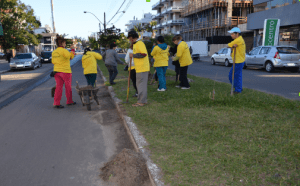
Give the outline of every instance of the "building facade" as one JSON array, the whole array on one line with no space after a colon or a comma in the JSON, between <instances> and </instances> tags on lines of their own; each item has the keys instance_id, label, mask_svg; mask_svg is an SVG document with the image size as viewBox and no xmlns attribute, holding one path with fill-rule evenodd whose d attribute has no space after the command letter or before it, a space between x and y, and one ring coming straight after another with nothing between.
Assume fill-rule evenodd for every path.
<instances>
[{"instance_id":1,"label":"building facade","mask_svg":"<svg viewBox=\"0 0 300 186\"><path fill-rule=\"evenodd\" d=\"M152 16L152 20L153 20L157 21L157 25L152 27L153 29L157 30L157 34L159 35L172 33L173 34L180 34L184 20L181 13L183 9L183 7L182 0L159 0L156 4L152 6L152 10L157 10L157 14Z\"/></svg>"},{"instance_id":2,"label":"building facade","mask_svg":"<svg viewBox=\"0 0 300 186\"><path fill-rule=\"evenodd\" d=\"M284 1L280 0L253 0L254 8L254 13L250 14L248 17L247 30L254 30L254 46L260 46L262 43L264 20L270 18L276 18L280 19L279 45L287 45L296 47L300 51L300 18L299 20L300 14L300 0L288 0Z\"/></svg>"},{"instance_id":3,"label":"building facade","mask_svg":"<svg viewBox=\"0 0 300 186\"><path fill-rule=\"evenodd\" d=\"M134 17L134 19L129 21L129 22L125 24L126 27L125 32L129 32L130 30L134 29L134 26L138 26L140 24L141 27L143 28L152 21L152 14L150 13L146 13L142 16L144 17L140 20L138 20L138 19ZM150 32L146 32L144 31L140 33L144 37L151 37L152 33Z\"/></svg>"},{"instance_id":4,"label":"building facade","mask_svg":"<svg viewBox=\"0 0 300 186\"><path fill-rule=\"evenodd\" d=\"M240 27L241 31L246 33L250 31L246 29L247 27L247 16L253 12L253 4L252 0L188 0L188 4L184 8L182 14L185 19L184 25L182 31L183 38L187 41L197 41L206 40L207 37L218 36L224 36L228 35L227 31L234 27Z\"/></svg>"}]
</instances>

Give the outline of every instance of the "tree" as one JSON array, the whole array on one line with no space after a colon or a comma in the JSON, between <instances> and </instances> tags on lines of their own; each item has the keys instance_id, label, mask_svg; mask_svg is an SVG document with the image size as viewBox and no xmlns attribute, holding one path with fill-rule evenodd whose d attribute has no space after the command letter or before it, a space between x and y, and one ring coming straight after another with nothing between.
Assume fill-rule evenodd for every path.
<instances>
[{"instance_id":1,"label":"tree","mask_svg":"<svg viewBox=\"0 0 300 186\"><path fill-rule=\"evenodd\" d=\"M104 31L98 33L99 35L99 39L98 41L100 45L106 48L108 48L111 43L115 43L116 42L122 38L121 35L123 33L119 32L122 30L115 28L114 26L110 28L107 28L105 33Z\"/></svg>"},{"instance_id":2,"label":"tree","mask_svg":"<svg viewBox=\"0 0 300 186\"><path fill-rule=\"evenodd\" d=\"M97 42L95 37L88 37L89 41L89 47L93 49L93 50L98 49L98 42Z\"/></svg>"},{"instance_id":3,"label":"tree","mask_svg":"<svg viewBox=\"0 0 300 186\"><path fill-rule=\"evenodd\" d=\"M126 36L123 34L125 33L121 33L120 35L120 39L117 40L116 43L119 48L124 49L128 49L130 47L130 43Z\"/></svg>"},{"instance_id":4,"label":"tree","mask_svg":"<svg viewBox=\"0 0 300 186\"><path fill-rule=\"evenodd\" d=\"M153 26L156 26L157 25L157 21L151 21L150 23L145 26L145 30L148 32L152 32L152 34L151 38L153 38L154 40L155 36L155 31L158 31L154 29L153 30Z\"/></svg>"},{"instance_id":5,"label":"tree","mask_svg":"<svg viewBox=\"0 0 300 186\"><path fill-rule=\"evenodd\" d=\"M134 29L137 33L138 31L139 36L143 39L143 33L145 29L142 27L141 23L138 23L138 24L134 26Z\"/></svg>"},{"instance_id":6,"label":"tree","mask_svg":"<svg viewBox=\"0 0 300 186\"><path fill-rule=\"evenodd\" d=\"M4 35L0 40L0 44L6 52L6 49L15 49L19 44L30 45L38 45L40 41L41 35L35 35L33 31L35 28L39 28L41 25L40 21L36 19L34 15L34 11L31 7L26 5L20 1L14 0L0 0L0 19L3 26Z\"/></svg>"}]
</instances>

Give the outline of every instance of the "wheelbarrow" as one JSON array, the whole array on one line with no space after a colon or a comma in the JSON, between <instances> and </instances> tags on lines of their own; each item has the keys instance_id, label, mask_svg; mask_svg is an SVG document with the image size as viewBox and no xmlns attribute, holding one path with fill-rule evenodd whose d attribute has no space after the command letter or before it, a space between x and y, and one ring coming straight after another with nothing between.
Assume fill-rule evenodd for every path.
<instances>
[{"instance_id":1,"label":"wheelbarrow","mask_svg":"<svg viewBox=\"0 0 300 186\"><path fill-rule=\"evenodd\" d=\"M99 106L99 104L100 104L98 100L97 94L99 90L99 88L91 86L91 85L84 87L79 88L78 81L76 81L77 85L75 88L80 97L81 103L82 101L83 106L86 106L89 111L91 110L91 105L93 102L93 98Z\"/></svg>"}]
</instances>

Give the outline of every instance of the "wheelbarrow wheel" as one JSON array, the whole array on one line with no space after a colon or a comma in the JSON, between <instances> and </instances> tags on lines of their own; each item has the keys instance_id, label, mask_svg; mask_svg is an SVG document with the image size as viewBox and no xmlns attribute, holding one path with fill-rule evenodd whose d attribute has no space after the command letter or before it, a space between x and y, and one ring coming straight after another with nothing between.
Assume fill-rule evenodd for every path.
<instances>
[{"instance_id":1,"label":"wheelbarrow wheel","mask_svg":"<svg viewBox=\"0 0 300 186\"><path fill-rule=\"evenodd\" d=\"M85 96L86 100L85 98L85 103L87 107L87 111L88 109L90 112L91 109L91 105L89 97L89 95L87 95Z\"/></svg>"}]
</instances>

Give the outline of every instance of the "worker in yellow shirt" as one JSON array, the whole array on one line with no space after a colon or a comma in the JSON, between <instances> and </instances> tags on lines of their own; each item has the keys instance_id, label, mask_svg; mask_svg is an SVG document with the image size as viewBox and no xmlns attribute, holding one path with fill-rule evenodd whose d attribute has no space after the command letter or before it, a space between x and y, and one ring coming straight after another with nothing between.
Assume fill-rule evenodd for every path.
<instances>
[{"instance_id":1,"label":"worker in yellow shirt","mask_svg":"<svg viewBox=\"0 0 300 186\"><path fill-rule=\"evenodd\" d=\"M86 48L84 51L84 54L82 58L82 66L84 70L84 74L87 80L88 85L95 87L95 83L97 76L97 60L101 60L102 58L103 57L99 54L95 52L92 52L90 48Z\"/></svg>"},{"instance_id":2,"label":"worker in yellow shirt","mask_svg":"<svg viewBox=\"0 0 300 186\"><path fill-rule=\"evenodd\" d=\"M233 48L237 49L236 50L235 66L234 79L234 87L235 89L234 94L238 94L242 92L243 88L242 87L242 70L244 66L245 62L246 50L246 46L244 40L240 34L241 32L239 28L237 27L235 27L228 31L230 33L233 40L232 42L228 44L228 47L232 48L232 59L234 59L234 55ZM232 85L232 75L233 67L232 67L229 73L229 80Z\"/></svg>"},{"instance_id":3,"label":"worker in yellow shirt","mask_svg":"<svg viewBox=\"0 0 300 186\"><path fill-rule=\"evenodd\" d=\"M55 73L54 77L56 82L56 87L54 97L54 108L64 108L64 106L60 105L61 98L62 96L63 86L65 83L65 92L67 100L67 105L74 105L77 103L72 101L72 90L71 86L72 82L72 73L70 63L70 59L74 59L74 54L65 49L66 45L66 41L63 37L57 36L56 43L58 47L57 49L52 52L52 62L54 66L54 70L53 70ZM72 48L73 49L74 45Z\"/></svg>"},{"instance_id":4,"label":"worker in yellow shirt","mask_svg":"<svg viewBox=\"0 0 300 186\"><path fill-rule=\"evenodd\" d=\"M182 41L182 36L180 35L175 35L172 40L175 45L178 45L177 50L176 57L172 57L172 60L175 61L179 60L180 68L180 77L179 75L180 85L175 87L180 88L184 90L186 89L190 89L190 85L187 78L187 74L188 66L192 64L193 62L191 56L191 55L188 44L186 42Z\"/></svg>"},{"instance_id":5,"label":"worker in yellow shirt","mask_svg":"<svg viewBox=\"0 0 300 186\"><path fill-rule=\"evenodd\" d=\"M166 71L168 67L169 55L169 50L168 45L164 42L164 38L163 36L159 36L157 39L157 41L158 45L154 47L151 53L151 57L152 55L155 59L154 66L156 70L159 82L159 86L157 90L158 91L164 91L167 89L166 86Z\"/></svg>"},{"instance_id":6,"label":"worker in yellow shirt","mask_svg":"<svg viewBox=\"0 0 300 186\"><path fill-rule=\"evenodd\" d=\"M136 78L138 93L138 99L137 103L132 105L133 106L137 107L138 106L143 106L148 103L147 102L147 92L148 74L150 70L150 66L148 53L145 45L142 41L138 40L139 36L135 31L131 31L128 33L128 37L129 41L133 44L133 52L128 56L134 58L134 62L136 71Z\"/></svg>"}]
</instances>

